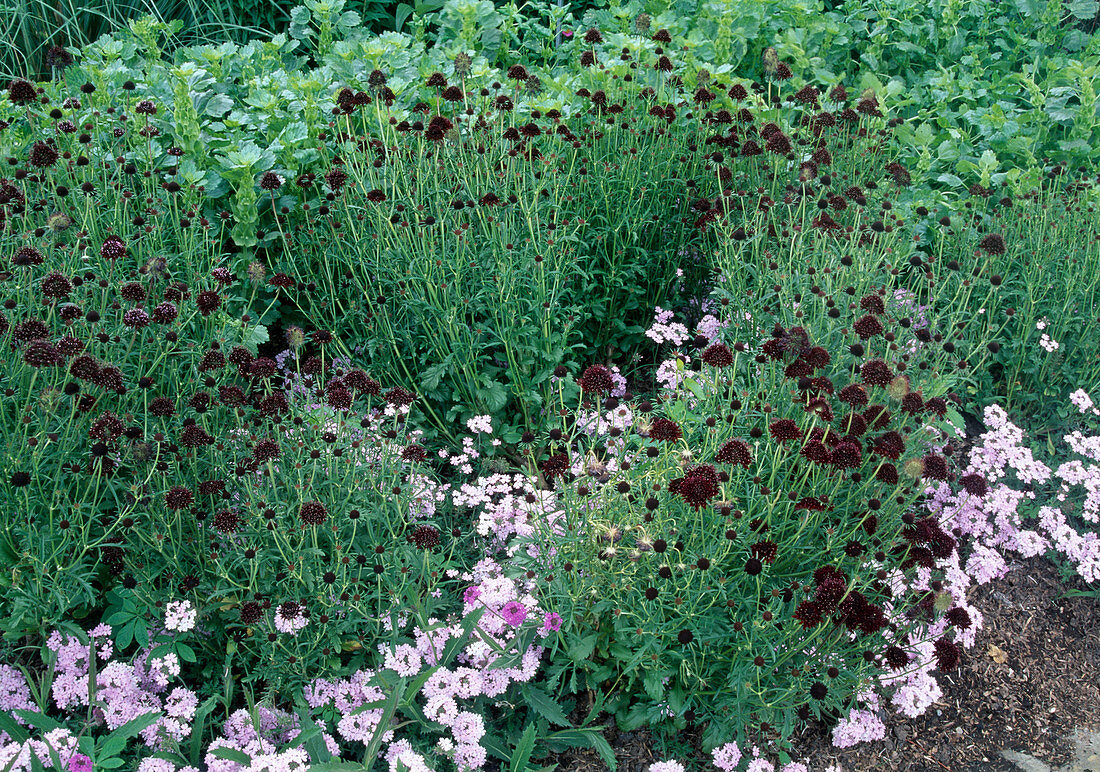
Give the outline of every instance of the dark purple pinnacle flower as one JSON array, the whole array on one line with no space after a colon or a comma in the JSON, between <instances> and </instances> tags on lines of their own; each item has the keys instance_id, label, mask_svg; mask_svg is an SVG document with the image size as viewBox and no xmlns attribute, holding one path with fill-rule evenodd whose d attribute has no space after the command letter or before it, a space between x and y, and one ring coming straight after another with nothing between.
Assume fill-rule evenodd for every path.
<instances>
[{"instance_id":1,"label":"dark purple pinnacle flower","mask_svg":"<svg viewBox=\"0 0 1100 772\"><path fill-rule=\"evenodd\" d=\"M892 381L894 376L892 371L886 363L880 359L873 359L863 364L860 370L861 377L864 383L874 386L880 386L885 387Z\"/></svg>"},{"instance_id":2,"label":"dark purple pinnacle flower","mask_svg":"<svg viewBox=\"0 0 1100 772\"><path fill-rule=\"evenodd\" d=\"M417 548L424 550L431 550L440 544L440 531L431 525L420 525L409 534L409 541L414 544Z\"/></svg>"},{"instance_id":3,"label":"dark purple pinnacle flower","mask_svg":"<svg viewBox=\"0 0 1100 772\"><path fill-rule=\"evenodd\" d=\"M720 463L740 466L744 468L748 468L752 462L752 455L750 447L743 441L737 439L733 439L724 443L719 449L716 455L715 460Z\"/></svg>"},{"instance_id":4,"label":"dark purple pinnacle flower","mask_svg":"<svg viewBox=\"0 0 1100 772\"><path fill-rule=\"evenodd\" d=\"M942 671L950 671L957 667L961 658L961 652L958 646L945 638L940 638L935 641L934 648L934 652L938 667Z\"/></svg>"},{"instance_id":5,"label":"dark purple pinnacle flower","mask_svg":"<svg viewBox=\"0 0 1100 772\"><path fill-rule=\"evenodd\" d=\"M683 434L679 425L672 421L664 418L656 418L649 431L649 437L655 441L674 442L682 438Z\"/></svg>"},{"instance_id":6,"label":"dark purple pinnacle flower","mask_svg":"<svg viewBox=\"0 0 1100 772\"><path fill-rule=\"evenodd\" d=\"M600 365L592 365L586 369L579 380L579 384L582 390L587 393L600 394L610 392L614 387L614 383L611 372L607 367Z\"/></svg>"},{"instance_id":7,"label":"dark purple pinnacle flower","mask_svg":"<svg viewBox=\"0 0 1100 772\"><path fill-rule=\"evenodd\" d=\"M861 339L866 340L878 335L883 334L884 330L883 326L877 317L871 313L862 317L854 323L853 329Z\"/></svg>"},{"instance_id":8,"label":"dark purple pinnacle flower","mask_svg":"<svg viewBox=\"0 0 1100 772\"><path fill-rule=\"evenodd\" d=\"M707 347L702 354L702 358L705 363L713 367L725 367L731 365L734 361L732 353L729 348L719 341Z\"/></svg>"},{"instance_id":9,"label":"dark purple pinnacle flower","mask_svg":"<svg viewBox=\"0 0 1100 772\"><path fill-rule=\"evenodd\" d=\"M401 407L410 405L418 399L415 394L401 387L395 387L386 392L384 397L387 402L392 405Z\"/></svg>"},{"instance_id":10,"label":"dark purple pinnacle flower","mask_svg":"<svg viewBox=\"0 0 1100 772\"><path fill-rule=\"evenodd\" d=\"M323 524L327 518L328 513L327 509L322 503L315 501L303 503L299 510L299 516L302 522L306 525L315 526Z\"/></svg>"},{"instance_id":11,"label":"dark purple pinnacle flower","mask_svg":"<svg viewBox=\"0 0 1100 772\"><path fill-rule=\"evenodd\" d=\"M989 234L982 239L977 246L991 255L1001 255L1005 253L1006 249L1004 238L997 234Z\"/></svg>"},{"instance_id":12,"label":"dark purple pinnacle flower","mask_svg":"<svg viewBox=\"0 0 1100 772\"><path fill-rule=\"evenodd\" d=\"M183 510L190 506L194 501L193 493L187 488L180 486L173 486L165 495L165 503L168 509L175 511Z\"/></svg>"},{"instance_id":13,"label":"dark purple pinnacle flower","mask_svg":"<svg viewBox=\"0 0 1100 772\"><path fill-rule=\"evenodd\" d=\"M772 438L780 442L785 442L793 440L800 440L802 437L802 432L794 421L790 419L779 419L772 422L769 428L769 433Z\"/></svg>"},{"instance_id":14,"label":"dark purple pinnacle flower","mask_svg":"<svg viewBox=\"0 0 1100 772\"><path fill-rule=\"evenodd\" d=\"M18 78L11 81L8 86L8 96L11 102L15 104L26 104L36 101L38 96L36 87L28 80Z\"/></svg>"},{"instance_id":15,"label":"dark purple pinnacle flower","mask_svg":"<svg viewBox=\"0 0 1100 772\"><path fill-rule=\"evenodd\" d=\"M114 261L127 257L127 247L120 237L113 235L107 237L104 241L101 247L100 252L101 257L110 261Z\"/></svg>"},{"instance_id":16,"label":"dark purple pinnacle flower","mask_svg":"<svg viewBox=\"0 0 1100 772\"><path fill-rule=\"evenodd\" d=\"M196 305L200 312L204 316L208 316L219 308L222 303L222 298L218 293L212 290L205 290L196 297Z\"/></svg>"}]
</instances>

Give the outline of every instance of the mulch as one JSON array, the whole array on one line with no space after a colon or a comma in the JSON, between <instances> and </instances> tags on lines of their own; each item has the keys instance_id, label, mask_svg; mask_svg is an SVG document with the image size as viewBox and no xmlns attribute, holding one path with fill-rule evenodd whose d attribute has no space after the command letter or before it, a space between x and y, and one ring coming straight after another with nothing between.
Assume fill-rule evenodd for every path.
<instances>
[{"instance_id":1,"label":"mulch","mask_svg":"<svg viewBox=\"0 0 1100 772\"><path fill-rule=\"evenodd\" d=\"M799 759L809 759L812 772L839 763L845 772L892 770L899 772L1018 772L1018 767L1002 758L1001 750L1021 751L1056 767L1069 761L1074 747L1068 738L1076 729L1100 731L1100 597L1064 597L1068 590L1090 590L1079 578L1063 582L1054 563L1042 557L1017 562L1002 580L971 589L970 600L984 615L984 626L956 671L938 676L944 695L923 716L910 720L890 710L885 740L844 749L834 748L825 725L809 726L792 739ZM648 731L619 733L609 721L605 735L616 752L619 772L644 772L656 758ZM602 772L609 768L593 750L577 750L553 758L562 772ZM698 749L694 758L705 758Z\"/></svg>"}]
</instances>

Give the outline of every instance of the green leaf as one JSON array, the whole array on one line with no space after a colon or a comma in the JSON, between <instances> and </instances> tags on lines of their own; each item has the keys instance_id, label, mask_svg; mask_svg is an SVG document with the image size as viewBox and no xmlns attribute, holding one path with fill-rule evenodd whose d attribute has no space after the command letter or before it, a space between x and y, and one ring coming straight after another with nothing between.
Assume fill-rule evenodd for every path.
<instances>
[{"instance_id":1,"label":"green leaf","mask_svg":"<svg viewBox=\"0 0 1100 772\"><path fill-rule=\"evenodd\" d=\"M526 701L535 711L553 724L561 726L572 726L572 723L557 702L543 691L526 683L521 691Z\"/></svg>"},{"instance_id":2,"label":"green leaf","mask_svg":"<svg viewBox=\"0 0 1100 772\"><path fill-rule=\"evenodd\" d=\"M1065 7L1074 17L1080 20L1090 20L1096 18L1100 13L1100 0L1069 0Z\"/></svg>"},{"instance_id":3,"label":"green leaf","mask_svg":"<svg viewBox=\"0 0 1100 772\"><path fill-rule=\"evenodd\" d=\"M537 732L537 726L535 722L531 722L526 728L519 742L515 748L511 757L509 764L511 772L524 772L526 769L534 748Z\"/></svg>"},{"instance_id":4,"label":"green leaf","mask_svg":"<svg viewBox=\"0 0 1100 772\"><path fill-rule=\"evenodd\" d=\"M41 713L24 709L15 709L13 712L19 717L25 720L31 726L46 732L52 731L62 727L63 725L51 717Z\"/></svg>"},{"instance_id":5,"label":"green leaf","mask_svg":"<svg viewBox=\"0 0 1100 772\"><path fill-rule=\"evenodd\" d=\"M581 730L575 729L560 731L552 734L544 738L544 743L552 750L558 752L570 747L585 747L595 749L603 761L614 772L617 765L615 754L609 743L595 728ZM644 723L645 719L643 714L640 726Z\"/></svg>"},{"instance_id":6,"label":"green leaf","mask_svg":"<svg viewBox=\"0 0 1100 772\"><path fill-rule=\"evenodd\" d=\"M27 730L14 721L8 712L0 711L0 730L6 733L15 741L21 743L25 742L29 736Z\"/></svg>"},{"instance_id":7,"label":"green leaf","mask_svg":"<svg viewBox=\"0 0 1100 772\"><path fill-rule=\"evenodd\" d=\"M567 653L571 660L575 662L586 660L591 656L595 648L597 640L597 636L593 634L580 639L567 649Z\"/></svg>"},{"instance_id":8,"label":"green leaf","mask_svg":"<svg viewBox=\"0 0 1100 772\"><path fill-rule=\"evenodd\" d=\"M235 748L219 747L210 752L212 756L245 765L251 765L252 760L249 755Z\"/></svg>"},{"instance_id":9,"label":"green leaf","mask_svg":"<svg viewBox=\"0 0 1100 772\"><path fill-rule=\"evenodd\" d=\"M216 94L207 101L204 111L206 115L216 118L222 118L227 112L233 108L233 99L223 94Z\"/></svg>"}]
</instances>

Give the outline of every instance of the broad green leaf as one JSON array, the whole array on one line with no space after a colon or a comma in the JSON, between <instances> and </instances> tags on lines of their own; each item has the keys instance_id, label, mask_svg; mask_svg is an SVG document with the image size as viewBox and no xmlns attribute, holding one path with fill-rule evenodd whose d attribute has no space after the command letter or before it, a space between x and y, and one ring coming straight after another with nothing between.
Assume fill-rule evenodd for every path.
<instances>
[{"instance_id":1,"label":"broad green leaf","mask_svg":"<svg viewBox=\"0 0 1100 772\"><path fill-rule=\"evenodd\" d=\"M537 724L532 721L526 728L510 759L509 765L511 772L526 772L527 765L533 751L537 734Z\"/></svg>"},{"instance_id":2,"label":"broad green leaf","mask_svg":"<svg viewBox=\"0 0 1100 772\"><path fill-rule=\"evenodd\" d=\"M571 722L560 706L552 697L541 690L529 684L525 684L521 691L526 702L538 713L552 723L561 726L572 726Z\"/></svg>"}]
</instances>

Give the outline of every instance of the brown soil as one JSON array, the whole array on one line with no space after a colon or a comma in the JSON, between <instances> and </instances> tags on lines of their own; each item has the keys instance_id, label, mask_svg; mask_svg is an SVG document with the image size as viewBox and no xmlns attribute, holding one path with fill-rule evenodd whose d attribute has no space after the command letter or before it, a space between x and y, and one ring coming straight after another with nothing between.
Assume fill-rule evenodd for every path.
<instances>
[{"instance_id":1,"label":"brown soil","mask_svg":"<svg viewBox=\"0 0 1100 772\"><path fill-rule=\"evenodd\" d=\"M938 677L945 695L923 716L911 720L890 711L886 740L845 749L834 748L825 726L809 727L793 739L798 758L808 759L813 772L838 762L846 772L889 770L903 772L1018 772L1018 768L1001 757L1001 750L1017 750L1055 766L1067 763L1073 749L1068 737L1077 729L1100 731L1100 598L1063 597L1067 590L1089 590L1081 580L1061 581L1056 566L1043 557L1018 562L1002 580L972 589L971 601L985 616L974 647L966 651L959 669ZM620 733L609 725L605 735L616 752L619 772L644 772L655 759L647 731ZM593 750L566 753L551 761L571 772L604 772L608 767Z\"/></svg>"}]
</instances>

